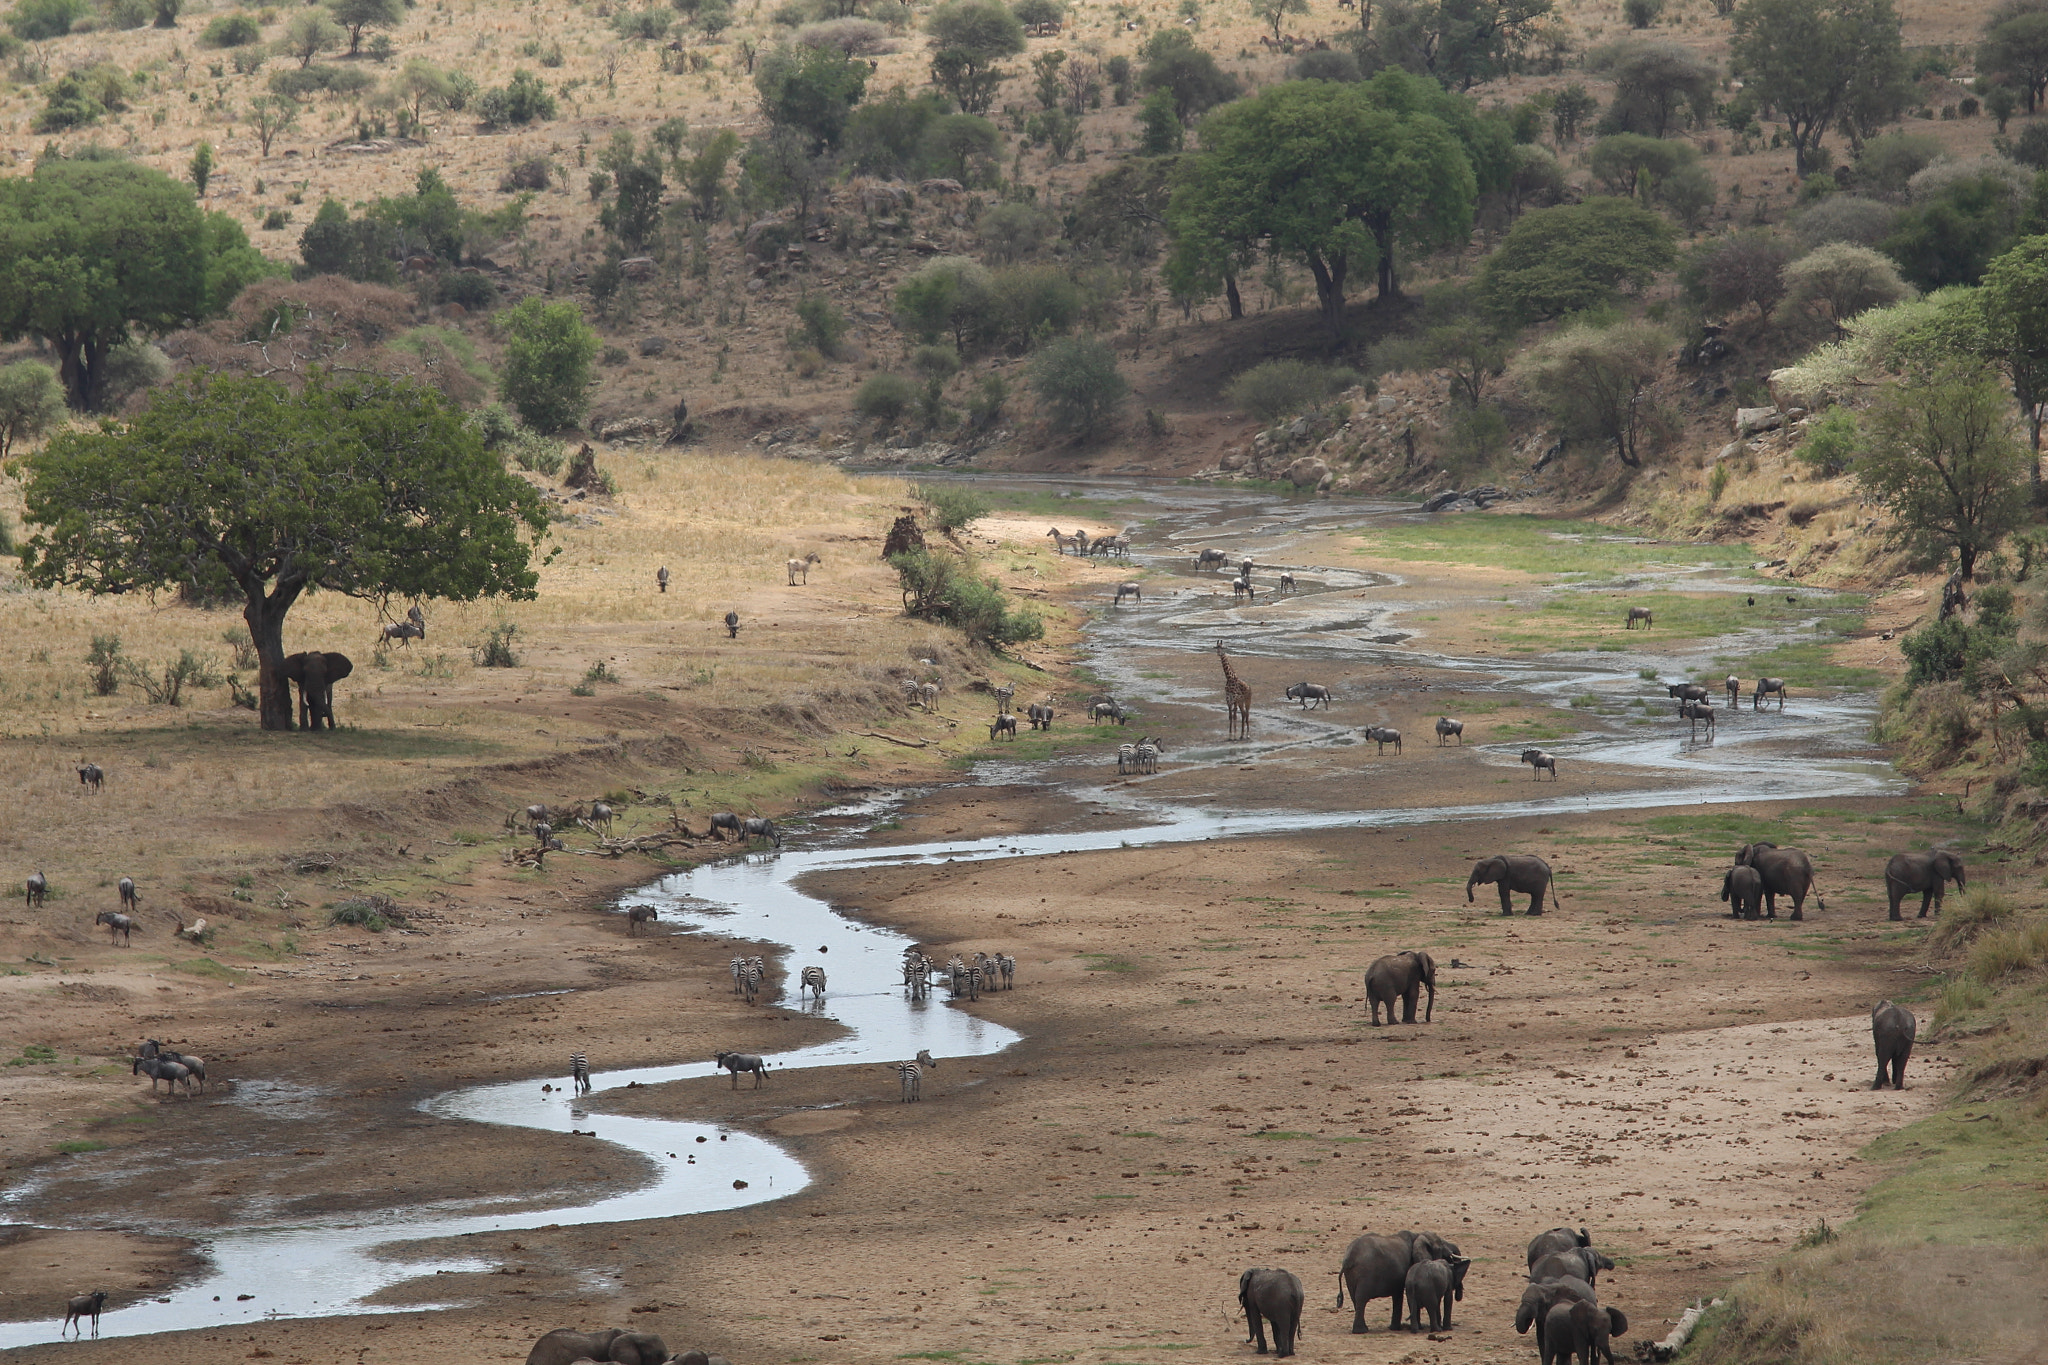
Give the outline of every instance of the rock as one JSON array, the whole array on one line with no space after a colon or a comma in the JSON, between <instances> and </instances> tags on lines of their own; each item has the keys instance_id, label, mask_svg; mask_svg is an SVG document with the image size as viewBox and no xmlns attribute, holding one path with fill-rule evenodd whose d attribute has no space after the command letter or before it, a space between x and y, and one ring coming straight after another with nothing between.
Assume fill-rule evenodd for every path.
<instances>
[{"instance_id":1,"label":"rock","mask_svg":"<svg viewBox=\"0 0 2048 1365\"><path fill-rule=\"evenodd\" d=\"M1715 456L1716 464L1747 452L1749 446L1744 442L1739 440L1725 445Z\"/></svg>"},{"instance_id":2,"label":"rock","mask_svg":"<svg viewBox=\"0 0 2048 1365\"><path fill-rule=\"evenodd\" d=\"M643 282L655 278L657 267L652 257L634 257L620 260L621 271L628 280Z\"/></svg>"},{"instance_id":3,"label":"rock","mask_svg":"<svg viewBox=\"0 0 2048 1365\"><path fill-rule=\"evenodd\" d=\"M960 181L948 178L938 178L921 181L917 190L923 194L960 194L966 192Z\"/></svg>"},{"instance_id":4,"label":"rock","mask_svg":"<svg viewBox=\"0 0 2048 1365\"><path fill-rule=\"evenodd\" d=\"M1432 497L1423 503L1420 510L1426 513L1432 513L1444 510L1460 500L1462 495L1456 490L1448 490Z\"/></svg>"},{"instance_id":5,"label":"rock","mask_svg":"<svg viewBox=\"0 0 2048 1365\"><path fill-rule=\"evenodd\" d=\"M1746 438L1760 432L1778 429L1784 420L1783 415L1776 406L1752 408L1738 408L1735 419L1735 428L1738 436Z\"/></svg>"},{"instance_id":6,"label":"rock","mask_svg":"<svg viewBox=\"0 0 2048 1365\"><path fill-rule=\"evenodd\" d=\"M1294 461L1288 467L1285 474L1286 479L1298 488L1319 486L1330 475L1327 466L1320 460L1305 457Z\"/></svg>"},{"instance_id":7,"label":"rock","mask_svg":"<svg viewBox=\"0 0 2048 1365\"><path fill-rule=\"evenodd\" d=\"M869 215L874 215L898 212L908 204L910 196L908 187L898 183L884 183L865 186L860 192L860 200L863 211Z\"/></svg>"},{"instance_id":8,"label":"rock","mask_svg":"<svg viewBox=\"0 0 2048 1365\"><path fill-rule=\"evenodd\" d=\"M1219 468L1224 471L1234 471L1241 470L1248 461L1248 456L1242 452L1233 451L1224 455L1219 462Z\"/></svg>"},{"instance_id":9,"label":"rock","mask_svg":"<svg viewBox=\"0 0 2048 1365\"><path fill-rule=\"evenodd\" d=\"M1375 411L1382 416L1391 413L1398 407L1398 400L1392 395L1382 394L1375 401Z\"/></svg>"},{"instance_id":10,"label":"rock","mask_svg":"<svg viewBox=\"0 0 2048 1365\"><path fill-rule=\"evenodd\" d=\"M665 353L668 343L666 337L656 336L641 338L637 345L638 353L643 357L656 357Z\"/></svg>"},{"instance_id":11,"label":"rock","mask_svg":"<svg viewBox=\"0 0 2048 1365\"><path fill-rule=\"evenodd\" d=\"M1290 440L1300 440L1308 435L1310 428L1309 418L1302 417L1297 419L1286 428Z\"/></svg>"}]
</instances>

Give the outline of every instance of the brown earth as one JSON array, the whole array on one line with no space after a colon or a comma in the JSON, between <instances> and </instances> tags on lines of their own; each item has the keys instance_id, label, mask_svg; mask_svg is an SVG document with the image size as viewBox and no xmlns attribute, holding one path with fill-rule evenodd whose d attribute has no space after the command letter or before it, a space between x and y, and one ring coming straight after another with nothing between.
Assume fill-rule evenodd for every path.
<instances>
[{"instance_id":1,"label":"brown earth","mask_svg":"<svg viewBox=\"0 0 2048 1365\"><path fill-rule=\"evenodd\" d=\"M1532 1347L1509 1332L1526 1238L1557 1223L1585 1224L1622 1264L1601 1286L1647 1336L1819 1222L1846 1220L1878 1171L1855 1156L1865 1141L1934 1107L1953 1045L1924 1044L1903 1093L1869 1091L1868 1009L1921 979L1897 974L1920 931L1884 924L1874 886L1883 854L1948 832L1936 803L1897 798L1799 807L1450 823L832 875L818 889L940 950L1006 949L1019 959L1018 988L966 1006L1025 1035L1009 1053L940 1063L919 1106L898 1105L894 1077L879 1067L780 1071L761 1092L700 1080L604 1094L607 1108L720 1121L778 1136L816 1177L802 1195L732 1214L466 1238L497 1270L401 1284L386 1301L467 1300L456 1310L272 1323L149 1338L152 1361L513 1359L555 1325L628 1325L748 1360L882 1361L930 1352L964 1360L1112 1362L1138 1350L1183 1347L1206 1359L1245 1355L1231 1300L1239 1269L1286 1265L1310 1286L1306 1354L1372 1361L1490 1361ZM38 1165L18 1216L119 1229L171 1204L213 1218L522 1192L537 1206L639 1178L637 1159L567 1137L440 1123L415 1104L463 1081L558 1074L570 1048L601 1039L603 1066L671 1061L725 1046L777 1051L821 1038L830 1023L733 1001L723 971L732 943L667 933L631 940L604 903L645 869L580 861L546 883L476 865L406 934L312 931L297 957L231 982L145 971L133 952L80 942L90 993L46 973L0 981L9 1037L62 997L63 1017L39 1033L65 1053L113 1059L145 1030L207 1055L235 1080L283 1082L268 1106L151 1097L115 1065L82 1068L101 1120L81 1130L119 1150ZM1158 789L1257 806L1288 797L1326 808L1500 799L1508 771L1475 751L1417 745L1404 755L1326 748L1164 771ZM1434 1227L1476 1258L1455 1330L1431 1342L1387 1332L1380 1301L1357 1338L1326 1297L1344 1246L1360 1230ZM1730 924L1714 893L1744 818L1812 851L1830 901L1803 923ZM910 800L890 841L1124 819L1052 789L943 787ZM1443 1022L1375 1029L1367 1021L1359 972L1379 952L1424 946L1440 961ZM1471 858L1501 847L1543 853L1558 871L1562 905L1535 921L1459 894ZM1390 673L1381 705L1404 724L1438 706L1450 683L1419 666ZM1214 744L1217 711L1183 703L1148 716L1173 748ZM1474 599L1456 575L1408 564L1410 587L1452 608ZM0 1113L12 1138L54 1132L48 1112L22 1126L18 1098ZM132 1342L64 1348L74 1360L133 1358ZM172 1278L138 1270L114 1303ZM1371 788L1326 778L1371 763ZM91 1254L168 1261L103 1242ZM1261 728L1281 725L1261 686Z\"/></svg>"}]
</instances>

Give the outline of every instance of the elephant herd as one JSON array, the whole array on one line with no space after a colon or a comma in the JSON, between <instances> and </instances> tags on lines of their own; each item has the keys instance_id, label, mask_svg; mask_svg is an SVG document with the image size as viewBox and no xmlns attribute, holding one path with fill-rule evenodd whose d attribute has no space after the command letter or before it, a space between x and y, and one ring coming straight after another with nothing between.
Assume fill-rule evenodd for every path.
<instances>
[{"instance_id":1,"label":"elephant herd","mask_svg":"<svg viewBox=\"0 0 2048 1365\"><path fill-rule=\"evenodd\" d=\"M1528 1281L1514 1320L1519 1334L1534 1329L1542 1365L1594 1365L1602 1359L1612 1365L1611 1337L1626 1334L1628 1321L1620 1310L1601 1306L1595 1286L1600 1271L1614 1269L1615 1261L1593 1248L1587 1230L1559 1227L1537 1235L1527 1248ZM1408 1330L1436 1333L1451 1329L1453 1304L1462 1301L1470 1262L1455 1243L1435 1232L1406 1230L1392 1234L1363 1233L1349 1244L1338 1272L1338 1309L1349 1292L1354 1310L1352 1333L1366 1333L1365 1306L1374 1299L1391 1300L1390 1331L1402 1330L1405 1305ZM1238 1297L1256 1353L1268 1353L1267 1330L1271 1329L1273 1353L1283 1358L1295 1354L1305 1298L1300 1278L1287 1270L1259 1267L1241 1273Z\"/></svg>"},{"instance_id":2,"label":"elephant herd","mask_svg":"<svg viewBox=\"0 0 2048 1365\"><path fill-rule=\"evenodd\" d=\"M606 1329L591 1333L563 1327L549 1332L538 1339L527 1357L527 1365L568 1365L580 1361L610 1362L614 1365L731 1365L724 1357L699 1350L671 1353L660 1337L653 1334Z\"/></svg>"}]
</instances>

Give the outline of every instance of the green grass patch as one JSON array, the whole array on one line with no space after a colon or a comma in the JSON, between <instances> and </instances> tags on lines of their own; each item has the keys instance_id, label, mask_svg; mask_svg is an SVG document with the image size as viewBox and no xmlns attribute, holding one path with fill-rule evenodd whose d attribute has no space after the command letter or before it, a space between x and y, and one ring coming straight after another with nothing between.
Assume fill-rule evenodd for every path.
<instances>
[{"instance_id":1,"label":"green grass patch","mask_svg":"<svg viewBox=\"0 0 2048 1365\"><path fill-rule=\"evenodd\" d=\"M89 1140L70 1140L53 1144L53 1150L62 1154L82 1154L107 1150L111 1144Z\"/></svg>"},{"instance_id":2,"label":"green grass patch","mask_svg":"<svg viewBox=\"0 0 2048 1365\"><path fill-rule=\"evenodd\" d=\"M1858 1211L1857 1231L1956 1245L1987 1243L2016 1246L2037 1244L2048 1235L2048 1203L2038 1196L2048 1184L2048 1126L2025 1101L1964 1102L1878 1139L1862 1153L1867 1161L1903 1161L1902 1168L1873 1187Z\"/></svg>"},{"instance_id":3,"label":"green grass patch","mask_svg":"<svg viewBox=\"0 0 2048 1365\"><path fill-rule=\"evenodd\" d=\"M1110 954L1096 953L1085 953L1078 955L1083 958L1086 971L1102 971L1116 973L1128 973L1137 971L1137 964L1126 958Z\"/></svg>"},{"instance_id":4,"label":"green grass patch","mask_svg":"<svg viewBox=\"0 0 2048 1365\"><path fill-rule=\"evenodd\" d=\"M1256 1138L1264 1140L1315 1140L1317 1135L1311 1133L1296 1131L1262 1131L1250 1135Z\"/></svg>"},{"instance_id":5,"label":"green grass patch","mask_svg":"<svg viewBox=\"0 0 2048 1365\"><path fill-rule=\"evenodd\" d=\"M213 980L231 983L239 983L245 979L245 973L223 965L208 956L172 963L172 969Z\"/></svg>"},{"instance_id":6,"label":"green grass patch","mask_svg":"<svg viewBox=\"0 0 2048 1365\"><path fill-rule=\"evenodd\" d=\"M1796 707L1801 689L1826 687L1875 688L1885 684L1887 676L1877 670L1834 663L1829 654L1831 640L1786 641L1763 651L1715 658L1716 667L1741 674L1745 686L1741 706L1748 707L1756 676L1784 677L1792 690L1787 707ZM1767 709L1776 709L1774 700Z\"/></svg>"},{"instance_id":7,"label":"green grass patch","mask_svg":"<svg viewBox=\"0 0 2048 1365\"><path fill-rule=\"evenodd\" d=\"M1141 505L1144 500L1136 497L1106 497L1077 493L985 487L976 481L974 491L991 509L1053 517L1055 526L1061 524L1060 518L1071 519L1081 517L1091 521L1121 520L1109 514ZM1047 538L1045 543L1049 548L1052 542Z\"/></svg>"},{"instance_id":8,"label":"green grass patch","mask_svg":"<svg viewBox=\"0 0 2048 1365\"><path fill-rule=\"evenodd\" d=\"M1645 542L1609 526L1521 514L1449 516L1429 523L1376 525L1363 534L1356 553L1401 561L1487 565L1528 573L1582 576L1647 570L1651 568L1708 566L1745 570L1755 557L1749 546Z\"/></svg>"},{"instance_id":9,"label":"green grass patch","mask_svg":"<svg viewBox=\"0 0 2048 1365\"><path fill-rule=\"evenodd\" d=\"M8 1061L7 1065L12 1067L56 1064L59 1059L54 1049L48 1045L30 1044L23 1047L20 1055Z\"/></svg>"}]
</instances>

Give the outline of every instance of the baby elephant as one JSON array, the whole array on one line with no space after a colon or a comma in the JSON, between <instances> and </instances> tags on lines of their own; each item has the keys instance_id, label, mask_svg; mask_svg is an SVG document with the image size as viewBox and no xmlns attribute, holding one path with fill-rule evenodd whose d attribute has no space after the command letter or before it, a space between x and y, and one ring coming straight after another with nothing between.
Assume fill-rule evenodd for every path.
<instances>
[{"instance_id":1,"label":"baby elephant","mask_svg":"<svg viewBox=\"0 0 2048 1365\"><path fill-rule=\"evenodd\" d=\"M1283 1358L1294 1354L1304 1300L1303 1286L1296 1275L1281 1269L1253 1268L1241 1274L1239 1300L1247 1319L1249 1333L1259 1355L1267 1353L1265 1323L1271 1323L1273 1338L1273 1354Z\"/></svg>"},{"instance_id":2,"label":"baby elephant","mask_svg":"<svg viewBox=\"0 0 2048 1365\"><path fill-rule=\"evenodd\" d=\"M1917 1031L1917 1019L1912 1012L1887 1000L1875 1007L1872 1013L1872 1030L1877 1059L1877 1072L1871 1088L1878 1089L1885 1085L1888 1068L1894 1089L1903 1090L1903 1075Z\"/></svg>"},{"instance_id":3,"label":"baby elephant","mask_svg":"<svg viewBox=\"0 0 2048 1365\"><path fill-rule=\"evenodd\" d=\"M1462 1301L1463 1278L1470 1263L1469 1258L1458 1257L1451 1260L1425 1260L1411 1265L1407 1273L1405 1291L1410 1308L1410 1332L1419 1331L1420 1316L1426 1311L1430 1322L1429 1331L1433 1333L1451 1328L1451 1305L1454 1300Z\"/></svg>"},{"instance_id":4,"label":"baby elephant","mask_svg":"<svg viewBox=\"0 0 2048 1365\"><path fill-rule=\"evenodd\" d=\"M1731 917L1755 921L1762 912L1763 886L1761 875L1753 868L1746 866L1733 866L1726 871L1720 899L1731 904Z\"/></svg>"},{"instance_id":5,"label":"baby elephant","mask_svg":"<svg viewBox=\"0 0 2048 1365\"><path fill-rule=\"evenodd\" d=\"M1627 1332L1627 1319L1621 1311L1581 1300L1555 1303L1546 1315L1543 1344L1543 1365L1569 1365L1575 1355L1582 1365L1593 1365L1603 1357L1611 1362L1613 1358L1609 1337Z\"/></svg>"}]
</instances>

